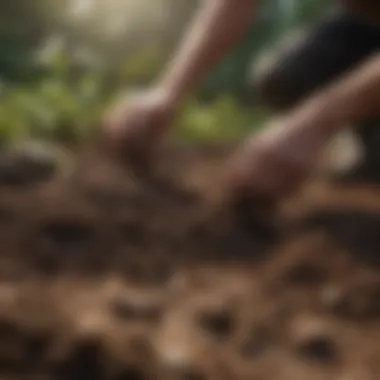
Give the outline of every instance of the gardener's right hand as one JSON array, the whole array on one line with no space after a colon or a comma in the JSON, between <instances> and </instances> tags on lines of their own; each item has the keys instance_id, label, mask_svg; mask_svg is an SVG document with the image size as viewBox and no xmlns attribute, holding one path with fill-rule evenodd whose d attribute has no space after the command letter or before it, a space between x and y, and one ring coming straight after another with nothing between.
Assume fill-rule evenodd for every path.
<instances>
[{"instance_id":1,"label":"gardener's right hand","mask_svg":"<svg viewBox=\"0 0 380 380\"><path fill-rule=\"evenodd\" d=\"M224 178L224 187L232 198L240 192L249 193L262 200L262 204L275 204L296 190L309 175L316 166L320 153L331 135L326 119L320 110L312 108L308 113L295 113L289 116L270 121L267 126L250 137L235 154L227 165L226 174Z\"/></svg>"},{"instance_id":2,"label":"gardener's right hand","mask_svg":"<svg viewBox=\"0 0 380 380\"><path fill-rule=\"evenodd\" d=\"M111 108L108 112L105 119L104 128L105 136L111 144L112 148L121 153L125 153L136 158L153 161L158 151L166 139L170 131L170 127L177 112L178 106L175 98L163 88L153 88L135 94L122 96Z\"/></svg>"}]
</instances>

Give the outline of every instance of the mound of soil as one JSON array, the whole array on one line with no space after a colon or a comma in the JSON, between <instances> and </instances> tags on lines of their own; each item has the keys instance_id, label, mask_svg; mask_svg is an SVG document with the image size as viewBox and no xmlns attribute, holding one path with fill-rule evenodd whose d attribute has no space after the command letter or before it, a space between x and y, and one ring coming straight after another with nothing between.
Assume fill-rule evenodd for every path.
<instances>
[{"instance_id":1,"label":"mound of soil","mask_svg":"<svg viewBox=\"0 0 380 380\"><path fill-rule=\"evenodd\" d=\"M227 207L218 201L218 172L231 149L227 147L185 148L169 150L153 173L141 172L92 148L68 157L61 169L27 160L0 156L0 379L108 380L221 380L225 379L286 380L295 379L369 380L380 378L380 254L380 189L363 184L341 188L320 179L311 181L273 217L259 213L257 205L247 202Z\"/></svg>"}]
</instances>

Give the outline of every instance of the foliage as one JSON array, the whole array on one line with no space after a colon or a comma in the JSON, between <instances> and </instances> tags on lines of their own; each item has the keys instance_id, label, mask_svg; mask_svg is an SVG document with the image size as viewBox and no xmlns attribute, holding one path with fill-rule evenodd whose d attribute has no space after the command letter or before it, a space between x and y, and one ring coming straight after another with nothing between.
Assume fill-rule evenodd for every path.
<instances>
[{"instance_id":1,"label":"foliage","mask_svg":"<svg viewBox=\"0 0 380 380\"><path fill-rule=\"evenodd\" d=\"M2 142L31 138L61 139L72 142L90 137L94 133L94 129L99 123L106 108L117 89L121 90L125 87L144 83L154 68L160 65L155 63L151 53L144 49L140 54L132 57L121 67L117 73L110 73L105 67L99 66L87 67L79 73L74 70L75 66L64 52L58 51L45 63L43 79L33 84L3 84L0 88L0 138ZM191 139L207 139L232 138L246 132L249 127L260 122L265 116L263 112L250 109L244 109L233 96L225 95L211 103L206 105L195 99L191 99L185 105L177 120L177 137Z\"/></svg>"},{"instance_id":2,"label":"foliage","mask_svg":"<svg viewBox=\"0 0 380 380\"><path fill-rule=\"evenodd\" d=\"M200 102L196 99L192 99L185 107L179 118L178 125L178 135L183 138L193 140L206 140L210 141L221 140L233 140L245 135L260 127L267 118L267 111L257 108L246 108L240 105L237 100L233 95L225 95L218 98L211 103L206 105Z\"/></svg>"},{"instance_id":3,"label":"foliage","mask_svg":"<svg viewBox=\"0 0 380 380\"><path fill-rule=\"evenodd\" d=\"M162 67L165 56L160 45L143 46L139 52L129 57L124 64L97 57L87 57L86 62L73 56L70 44L57 40L40 55L36 54L36 49L55 31L66 31L58 16L63 13L66 0L3 0L0 22L0 143L30 137L75 141L90 137L102 119L102 115L115 93L125 88L144 86L152 81ZM262 125L267 116L267 112L256 107L246 107L239 103L244 96L248 71L261 49L280 37L291 27L310 22L328 6L329 0L317 0L289 1L291 12L284 12L282 6L285 2L272 0L267 2L262 15L252 28L247 37L237 49L208 79L198 95L186 103L176 122L177 137L189 139L227 139L236 138ZM85 46L79 49L80 53L86 50ZM35 57L43 58L39 62Z\"/></svg>"},{"instance_id":4,"label":"foliage","mask_svg":"<svg viewBox=\"0 0 380 380\"><path fill-rule=\"evenodd\" d=\"M56 29L60 29L62 22L62 18L68 2L64 0L56 0L53 2L50 0L4 0L1 2L0 23L0 77L9 81L21 81L32 80L36 73L33 63L34 50L43 43L44 39Z\"/></svg>"}]
</instances>

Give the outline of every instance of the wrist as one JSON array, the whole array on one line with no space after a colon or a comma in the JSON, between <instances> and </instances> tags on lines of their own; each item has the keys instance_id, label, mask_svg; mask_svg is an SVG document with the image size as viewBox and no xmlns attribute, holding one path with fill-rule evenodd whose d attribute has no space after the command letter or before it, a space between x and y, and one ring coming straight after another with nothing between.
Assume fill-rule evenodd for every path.
<instances>
[{"instance_id":1,"label":"wrist","mask_svg":"<svg viewBox=\"0 0 380 380\"><path fill-rule=\"evenodd\" d=\"M322 135L328 138L336 132L344 122L342 113L338 106L336 108L335 102L331 100L326 96L317 97L307 102L294 113L293 118L297 121L296 124L302 125L306 128L311 128L318 131Z\"/></svg>"},{"instance_id":2,"label":"wrist","mask_svg":"<svg viewBox=\"0 0 380 380\"><path fill-rule=\"evenodd\" d=\"M179 107L181 103L182 99L181 95L176 89L171 87L165 83L161 82L157 82L153 87L153 92L166 104L171 108L175 109Z\"/></svg>"},{"instance_id":3,"label":"wrist","mask_svg":"<svg viewBox=\"0 0 380 380\"><path fill-rule=\"evenodd\" d=\"M164 92L167 99L175 105L180 105L188 95L191 89L189 87L191 86L186 82L186 78L183 76L179 77L178 75L166 75L160 79L156 85L156 87L160 89Z\"/></svg>"}]
</instances>

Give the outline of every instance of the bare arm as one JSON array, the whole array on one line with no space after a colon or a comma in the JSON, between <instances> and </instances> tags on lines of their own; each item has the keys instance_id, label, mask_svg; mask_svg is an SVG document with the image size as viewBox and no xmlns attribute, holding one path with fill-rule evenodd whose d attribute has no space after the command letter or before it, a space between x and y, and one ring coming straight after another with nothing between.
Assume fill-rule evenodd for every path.
<instances>
[{"instance_id":1,"label":"bare arm","mask_svg":"<svg viewBox=\"0 0 380 380\"><path fill-rule=\"evenodd\" d=\"M327 134L332 134L340 129L369 118L380 116L380 54L376 54L366 61L360 66L311 98L312 99L306 101L304 105L296 109L295 113L301 118L313 118L320 121L322 128L326 128Z\"/></svg>"},{"instance_id":2,"label":"bare arm","mask_svg":"<svg viewBox=\"0 0 380 380\"><path fill-rule=\"evenodd\" d=\"M363 64L307 99L288 113L278 119L270 122L269 126L253 136L237 155L228 169L227 182L227 187L233 194L248 188L255 194L264 195L263 199L274 203L296 190L299 186L309 175L318 161L321 151L330 137L340 130L358 122L379 116L380 110L380 53L370 58Z\"/></svg>"},{"instance_id":3,"label":"bare arm","mask_svg":"<svg viewBox=\"0 0 380 380\"><path fill-rule=\"evenodd\" d=\"M180 99L188 94L219 61L225 57L230 51L244 36L252 22L253 12L259 0L205 0L204 5L197 15L188 32L186 34L182 46L170 63L159 82L159 86L165 88L175 100Z\"/></svg>"}]
</instances>

